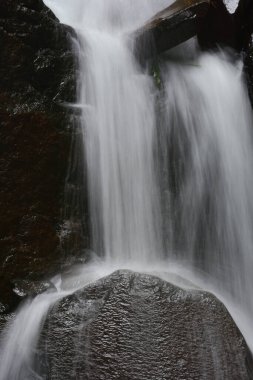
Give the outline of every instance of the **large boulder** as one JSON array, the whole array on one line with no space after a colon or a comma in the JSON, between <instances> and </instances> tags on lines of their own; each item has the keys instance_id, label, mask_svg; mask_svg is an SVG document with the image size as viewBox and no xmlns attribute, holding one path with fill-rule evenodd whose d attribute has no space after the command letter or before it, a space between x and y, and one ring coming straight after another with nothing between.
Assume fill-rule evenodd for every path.
<instances>
[{"instance_id":1,"label":"large boulder","mask_svg":"<svg viewBox=\"0 0 253 380\"><path fill-rule=\"evenodd\" d=\"M1 210L0 229L0 301L7 311L15 307L20 298L11 290L15 287L13 280L31 279L37 280L54 273L61 260L60 240L65 182L68 166L74 115L63 104L75 101L76 63L72 53L71 39L74 33L71 29L61 24L43 3L42 0L0 0L0 42L1 46L0 65L0 173L0 206Z\"/></svg>"},{"instance_id":2,"label":"large boulder","mask_svg":"<svg viewBox=\"0 0 253 380\"><path fill-rule=\"evenodd\" d=\"M57 380L85 379L122 380L192 379L211 380L219 379L228 380L241 380L252 379L252 360L251 355L243 338L228 312L221 302L211 294L200 290L184 290L154 276L126 271L119 271L84 288L58 302L49 313L45 324L40 343L40 354L37 359L40 364L40 372L43 379Z\"/></svg>"}]
</instances>

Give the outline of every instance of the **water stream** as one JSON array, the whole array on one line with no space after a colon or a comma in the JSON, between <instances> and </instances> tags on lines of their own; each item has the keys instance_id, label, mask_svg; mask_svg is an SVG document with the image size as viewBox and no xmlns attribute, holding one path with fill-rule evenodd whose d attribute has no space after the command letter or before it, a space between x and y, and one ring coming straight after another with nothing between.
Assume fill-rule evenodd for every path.
<instances>
[{"instance_id":1,"label":"water stream","mask_svg":"<svg viewBox=\"0 0 253 380\"><path fill-rule=\"evenodd\" d=\"M128 268L140 271L160 273L163 278L175 282L175 273L214 293L226 304L253 350L253 333L249 322L253 313L253 279L251 274L253 269L253 198L251 192L253 185L252 115L242 71L242 64L233 60L224 52L213 54L201 54L192 41L160 59L155 65L159 67L159 84L152 77L152 65L146 69L139 65L133 54L133 44L128 37L129 33L167 5L169 0L65 0L64 5L58 0L44 0L62 22L71 25L77 32L76 53L79 59L79 104L82 110L81 120L84 149L88 172L89 209L91 222L93 260L90 264L73 268L72 274L62 279L57 292L43 294L23 306L12 323L7 328L1 350L0 380L29 378L33 375L33 361L36 344L43 321L51 305L65 295L119 268Z\"/></svg>"}]
</instances>

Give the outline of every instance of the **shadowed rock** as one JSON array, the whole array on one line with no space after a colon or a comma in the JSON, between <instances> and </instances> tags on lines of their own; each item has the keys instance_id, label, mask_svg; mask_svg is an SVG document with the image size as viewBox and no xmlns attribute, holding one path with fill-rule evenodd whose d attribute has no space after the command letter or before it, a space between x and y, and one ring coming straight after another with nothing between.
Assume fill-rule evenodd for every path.
<instances>
[{"instance_id":1,"label":"shadowed rock","mask_svg":"<svg viewBox=\"0 0 253 380\"><path fill-rule=\"evenodd\" d=\"M245 70L249 92L251 103L253 108L253 2L250 0L240 0L239 5L235 13L236 24L239 30L240 43L244 49L245 53L245 57L244 61L245 65Z\"/></svg>"},{"instance_id":2,"label":"shadowed rock","mask_svg":"<svg viewBox=\"0 0 253 380\"><path fill-rule=\"evenodd\" d=\"M60 236L64 198L65 180L69 166L69 156L75 115L60 104L75 101L76 87L76 62L72 51L71 40L74 34L72 29L61 24L41 0L0 0L0 43L1 47L0 64L0 185L0 205L1 209L0 230L0 300L7 312L15 308L20 299L13 291L12 281L25 279L35 281L54 274L58 270L62 257Z\"/></svg>"},{"instance_id":3,"label":"shadowed rock","mask_svg":"<svg viewBox=\"0 0 253 380\"><path fill-rule=\"evenodd\" d=\"M197 29L198 21L204 17L207 12L210 5L210 0L178 0L167 8L158 13L142 27L134 33L136 54L142 59L146 59L155 54L156 53L161 53L187 40L197 34Z\"/></svg>"},{"instance_id":4,"label":"shadowed rock","mask_svg":"<svg viewBox=\"0 0 253 380\"><path fill-rule=\"evenodd\" d=\"M233 15L229 13L227 9L222 0L212 0L211 6L209 8L205 18L199 21L198 26L198 40L200 45L202 49L214 49L218 46L225 46L230 47L234 49L238 49L238 36L237 34Z\"/></svg>"},{"instance_id":5,"label":"shadowed rock","mask_svg":"<svg viewBox=\"0 0 253 380\"><path fill-rule=\"evenodd\" d=\"M42 366L42 377L49 380L93 379L116 380L199 379L211 380L218 379L228 380L251 379L248 369L252 363L251 355L243 338L226 309L212 294L198 290L184 290L151 275L134 273L129 271L119 271L61 300L51 311L46 322L40 343L41 355L38 360Z\"/></svg>"}]
</instances>

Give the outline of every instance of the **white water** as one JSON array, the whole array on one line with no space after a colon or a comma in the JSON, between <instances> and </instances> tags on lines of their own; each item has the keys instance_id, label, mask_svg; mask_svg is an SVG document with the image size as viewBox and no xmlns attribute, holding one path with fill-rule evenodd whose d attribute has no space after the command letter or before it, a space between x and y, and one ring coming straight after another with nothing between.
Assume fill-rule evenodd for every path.
<instances>
[{"instance_id":1,"label":"white water","mask_svg":"<svg viewBox=\"0 0 253 380\"><path fill-rule=\"evenodd\" d=\"M164 69L165 93L165 122L163 128L163 137L168 141L174 141L184 173L178 180L178 195L169 201L175 215L177 212L177 224L172 220L173 229L172 236L172 249L191 263L195 267L200 268L213 277L223 289L231 293L240 304L253 312L253 302L252 298L253 282L252 274L253 266L253 198L252 194L253 184L252 116L247 91L242 80L242 65L231 64L225 54L215 55L202 55L193 65L167 64ZM163 151L170 149L168 145L163 147Z\"/></svg>"},{"instance_id":2,"label":"white water","mask_svg":"<svg viewBox=\"0 0 253 380\"><path fill-rule=\"evenodd\" d=\"M46 2L60 16L62 20L74 26L78 32L79 42L78 54L80 65L80 103L83 108L83 117L82 124L88 172L89 200L93 248L96 253L107 260L120 261L125 260L127 262L137 258L142 261L153 261L162 256L162 244L158 189L156 183L153 155L156 122L155 118L154 99L155 89L152 79L140 69L132 54L131 43L126 37L128 32L134 29L164 6L168 5L168 1L151 1L148 6L145 1L101 1L90 0L81 3L77 1L75 7L67 1L66 6L70 14L63 14L56 1Z\"/></svg>"},{"instance_id":3,"label":"white water","mask_svg":"<svg viewBox=\"0 0 253 380\"><path fill-rule=\"evenodd\" d=\"M36 349L39 339L39 335L50 306L62 297L67 294L66 292L58 293L45 293L38 296L33 300L30 300L25 303L17 314L16 318L7 327L7 329L4 333L1 344L0 373L0 380L40 379L40 376L34 371L34 358L36 354Z\"/></svg>"},{"instance_id":4,"label":"white water","mask_svg":"<svg viewBox=\"0 0 253 380\"><path fill-rule=\"evenodd\" d=\"M234 13L236 10L238 6L239 0L224 0L224 2L226 6L230 13Z\"/></svg>"},{"instance_id":5,"label":"white water","mask_svg":"<svg viewBox=\"0 0 253 380\"><path fill-rule=\"evenodd\" d=\"M242 77L240 65L231 64L224 55L207 55L196 57L191 61L184 57L184 63L164 63L161 68L163 86L159 92L149 74L142 69L135 60L127 34L169 3L164 0L64 0L45 0L62 22L72 25L78 32L79 40L77 52L80 64L80 87L78 104L83 108L82 125L86 157L88 168L89 198L93 245L93 249L102 260L83 267L74 268L72 273L67 276L58 292L39 296L31 303L22 308L8 331L2 347L2 360L0 364L0 380L23 379L31 374L35 348L44 319L51 305L66 294L119 268L125 268L155 273L170 281L178 283L175 273L216 294L228 307L252 349L253 333L249 321L253 311L252 249L253 208L251 192L253 179L253 163L251 131L252 122L250 105ZM157 101L159 97L160 114L157 115ZM171 141L176 154L171 154ZM175 179L170 178L173 170Z\"/></svg>"},{"instance_id":6,"label":"white water","mask_svg":"<svg viewBox=\"0 0 253 380\"><path fill-rule=\"evenodd\" d=\"M152 82L149 78L139 71L121 37L110 33L89 30L84 32L82 42L87 53L82 70L81 82L85 84L82 89L81 102L88 107L84 115L84 136L87 158L90 201L90 212L92 216L93 249L108 260L131 259L138 257L142 260L152 259L154 251L159 254L159 213L155 213L159 208L157 192L155 182L154 166L152 150L155 125L155 119Z\"/></svg>"}]
</instances>

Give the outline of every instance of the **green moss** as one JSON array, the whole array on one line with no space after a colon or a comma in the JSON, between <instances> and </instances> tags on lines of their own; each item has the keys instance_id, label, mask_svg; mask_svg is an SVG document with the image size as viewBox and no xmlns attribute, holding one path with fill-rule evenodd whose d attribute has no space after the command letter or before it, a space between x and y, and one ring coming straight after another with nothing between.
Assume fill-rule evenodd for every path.
<instances>
[{"instance_id":1,"label":"green moss","mask_svg":"<svg viewBox=\"0 0 253 380\"><path fill-rule=\"evenodd\" d=\"M160 68L158 62L156 62L152 65L151 70L151 71L154 82L158 89L162 88L161 87L162 81L161 82L161 77Z\"/></svg>"}]
</instances>

